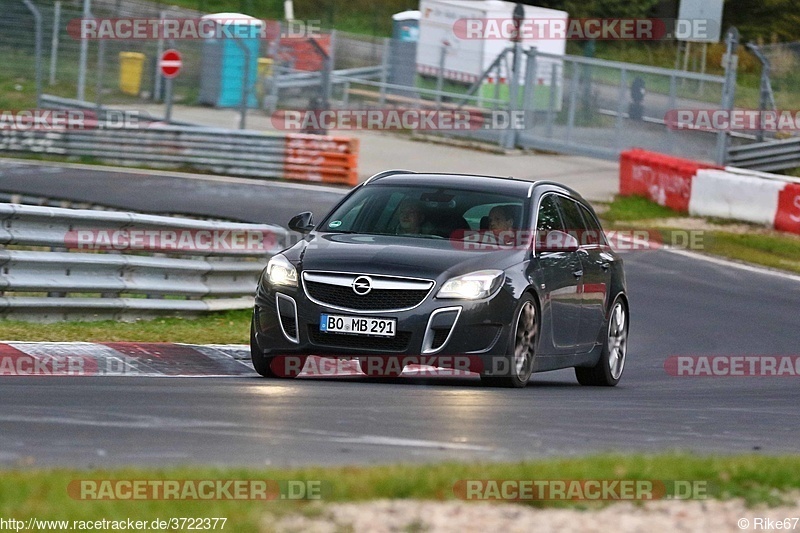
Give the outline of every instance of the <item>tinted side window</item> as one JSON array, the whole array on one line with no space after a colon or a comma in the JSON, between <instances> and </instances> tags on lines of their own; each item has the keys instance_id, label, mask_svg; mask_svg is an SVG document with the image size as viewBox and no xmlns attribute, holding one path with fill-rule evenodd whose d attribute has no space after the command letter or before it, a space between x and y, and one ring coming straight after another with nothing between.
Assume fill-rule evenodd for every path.
<instances>
[{"instance_id":1,"label":"tinted side window","mask_svg":"<svg viewBox=\"0 0 800 533\"><path fill-rule=\"evenodd\" d=\"M555 195L549 194L544 197L541 201L538 214L537 231L545 234L551 231L563 231L563 227L558 208L555 201Z\"/></svg>"},{"instance_id":2,"label":"tinted side window","mask_svg":"<svg viewBox=\"0 0 800 533\"><path fill-rule=\"evenodd\" d=\"M582 214L586 224L590 231L587 235L586 244L607 244L603 230L591 212L585 207L579 204L579 208Z\"/></svg>"},{"instance_id":3,"label":"tinted side window","mask_svg":"<svg viewBox=\"0 0 800 533\"><path fill-rule=\"evenodd\" d=\"M558 202L560 206L565 226L567 232L573 235L584 233L587 228L586 228L577 203L570 199L564 197L558 196Z\"/></svg>"}]
</instances>

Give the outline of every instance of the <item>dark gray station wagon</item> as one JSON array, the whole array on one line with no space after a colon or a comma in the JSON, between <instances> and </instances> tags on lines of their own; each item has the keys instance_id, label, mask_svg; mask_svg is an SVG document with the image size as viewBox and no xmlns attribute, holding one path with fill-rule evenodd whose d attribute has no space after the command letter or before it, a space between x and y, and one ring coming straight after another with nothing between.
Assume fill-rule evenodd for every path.
<instances>
[{"instance_id":1,"label":"dark gray station wagon","mask_svg":"<svg viewBox=\"0 0 800 533\"><path fill-rule=\"evenodd\" d=\"M309 355L356 359L367 376L397 376L403 365L412 362L450 368L461 366L479 374L487 385L525 387L532 373L573 367L580 384L614 386L619 382L626 361L629 309L622 260L610 247L592 207L576 192L555 182L530 182L507 178L452 174L425 174L402 171L381 172L353 190L316 226L309 212L292 218L288 227L305 235L301 241L273 257L264 271L256 295L251 332L251 356L256 370L265 377L295 377Z\"/></svg>"}]
</instances>

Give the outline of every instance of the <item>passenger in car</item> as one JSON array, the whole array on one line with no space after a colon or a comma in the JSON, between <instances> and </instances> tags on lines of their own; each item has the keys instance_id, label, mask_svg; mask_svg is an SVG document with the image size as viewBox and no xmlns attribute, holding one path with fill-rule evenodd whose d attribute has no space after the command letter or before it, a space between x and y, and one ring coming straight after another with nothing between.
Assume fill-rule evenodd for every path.
<instances>
[{"instance_id":1,"label":"passenger in car","mask_svg":"<svg viewBox=\"0 0 800 533\"><path fill-rule=\"evenodd\" d=\"M493 232L495 237L499 243L508 244L514 241L514 236L513 232L516 223L515 218L515 211L513 207L508 205L500 205L491 209L489 215L489 229Z\"/></svg>"},{"instance_id":2,"label":"passenger in car","mask_svg":"<svg viewBox=\"0 0 800 533\"><path fill-rule=\"evenodd\" d=\"M514 229L515 222L514 217L514 210L511 206L505 205L500 205L491 209L489 215L489 228L496 233L504 231L510 231Z\"/></svg>"}]
</instances>

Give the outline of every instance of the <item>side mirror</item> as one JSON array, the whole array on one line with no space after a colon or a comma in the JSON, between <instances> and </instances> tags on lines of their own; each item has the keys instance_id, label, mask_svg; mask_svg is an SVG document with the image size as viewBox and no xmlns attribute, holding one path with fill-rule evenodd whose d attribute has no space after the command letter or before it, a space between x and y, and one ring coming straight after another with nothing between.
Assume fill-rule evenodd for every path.
<instances>
[{"instance_id":1,"label":"side mirror","mask_svg":"<svg viewBox=\"0 0 800 533\"><path fill-rule=\"evenodd\" d=\"M288 226L291 230L304 234L308 233L314 229L313 218L313 214L310 212L304 212L295 216L289 221Z\"/></svg>"},{"instance_id":2,"label":"side mirror","mask_svg":"<svg viewBox=\"0 0 800 533\"><path fill-rule=\"evenodd\" d=\"M559 230L554 230L541 234L537 232L536 251L546 253L569 252L574 252L578 250L580 246L578 239L574 236Z\"/></svg>"}]
</instances>

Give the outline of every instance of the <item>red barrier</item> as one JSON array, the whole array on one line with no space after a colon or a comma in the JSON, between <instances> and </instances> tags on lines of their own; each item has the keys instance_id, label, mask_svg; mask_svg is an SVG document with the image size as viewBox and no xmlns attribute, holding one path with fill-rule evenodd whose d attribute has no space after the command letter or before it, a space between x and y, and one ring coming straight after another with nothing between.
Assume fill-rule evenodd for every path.
<instances>
[{"instance_id":1,"label":"red barrier","mask_svg":"<svg viewBox=\"0 0 800 533\"><path fill-rule=\"evenodd\" d=\"M620 194L624 196L643 196L659 204L681 212L688 212L691 191L692 179L699 169L722 169L722 167L647 151L639 149L632 149L621 154L620 163Z\"/></svg>"},{"instance_id":2,"label":"red barrier","mask_svg":"<svg viewBox=\"0 0 800 533\"><path fill-rule=\"evenodd\" d=\"M778 207L775 219L774 225L777 230L800 234L800 184L795 184L791 183L786 185L779 195Z\"/></svg>"}]
</instances>

